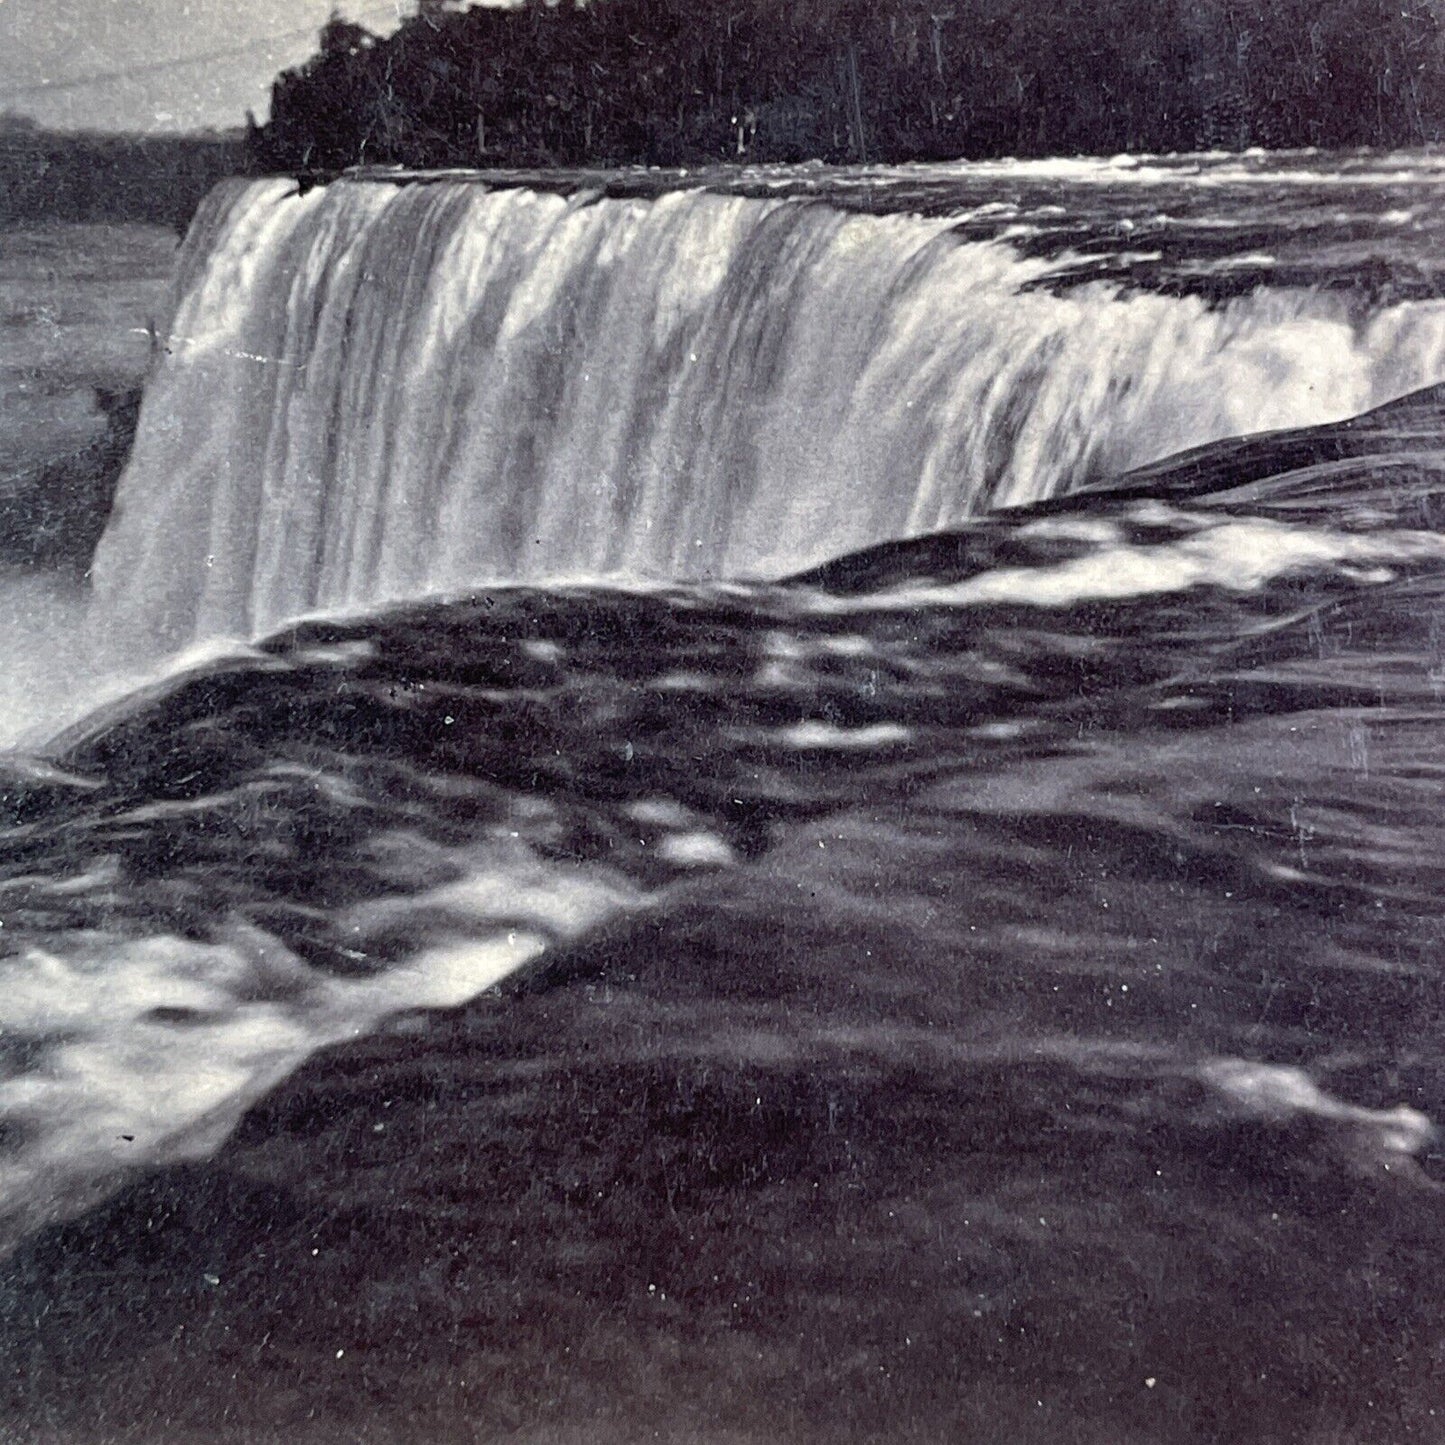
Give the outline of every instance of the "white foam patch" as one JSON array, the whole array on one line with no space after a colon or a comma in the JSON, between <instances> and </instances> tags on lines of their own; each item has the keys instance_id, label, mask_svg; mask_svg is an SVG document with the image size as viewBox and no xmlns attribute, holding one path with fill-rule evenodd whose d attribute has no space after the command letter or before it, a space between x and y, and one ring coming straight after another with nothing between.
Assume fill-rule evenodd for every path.
<instances>
[{"instance_id":1,"label":"white foam patch","mask_svg":"<svg viewBox=\"0 0 1445 1445\"><path fill-rule=\"evenodd\" d=\"M867 749L904 744L911 740L912 735L909 729L897 724L883 723L853 728L842 727L815 720L806 720L778 730L774 736L785 745L801 749Z\"/></svg>"},{"instance_id":2,"label":"white foam patch","mask_svg":"<svg viewBox=\"0 0 1445 1445\"><path fill-rule=\"evenodd\" d=\"M346 912L344 924L361 942L379 930L392 930L412 919L437 915L483 928L498 923L529 925L552 937L575 937L634 896L616 876L597 870L544 863L517 845L487 849L485 864L458 881L410 896L376 900L358 905Z\"/></svg>"},{"instance_id":3,"label":"white foam patch","mask_svg":"<svg viewBox=\"0 0 1445 1445\"><path fill-rule=\"evenodd\" d=\"M629 817L642 824L673 828L686 828L695 821L693 813L674 799L660 797L639 800L628 805L624 810Z\"/></svg>"},{"instance_id":4,"label":"white foam patch","mask_svg":"<svg viewBox=\"0 0 1445 1445\"><path fill-rule=\"evenodd\" d=\"M1220 1059L1205 1064L1199 1071L1203 1079L1249 1113L1264 1120L1283 1123L1300 1114L1365 1129L1382 1153L1406 1157L1416 1155L1434 1139L1436 1131L1427 1115L1402 1103L1390 1109L1375 1110L1349 1104L1326 1094L1302 1068L1235 1059Z\"/></svg>"},{"instance_id":5,"label":"white foam patch","mask_svg":"<svg viewBox=\"0 0 1445 1445\"><path fill-rule=\"evenodd\" d=\"M165 935L132 940L78 932L0 962L0 1041L16 1045L16 1062L0 1085L0 1189L0 1247L20 1231L86 1206L127 1168L205 1157L218 1148L248 1106L318 1050L368 1032L398 1011L461 1006L559 942L572 939L638 901L636 889L602 869L542 861L518 844L472 853L473 872L447 887L363 905L342 919L356 939L355 958L364 961L378 931L415 935L418 947L408 958L363 977L338 977L313 971L275 938L238 922L222 942L202 943Z\"/></svg>"},{"instance_id":6,"label":"white foam patch","mask_svg":"<svg viewBox=\"0 0 1445 1445\"><path fill-rule=\"evenodd\" d=\"M649 685L653 690L663 692L692 692L705 694L718 691L717 680L701 672L682 670L674 670L655 678Z\"/></svg>"},{"instance_id":7,"label":"white foam patch","mask_svg":"<svg viewBox=\"0 0 1445 1445\"><path fill-rule=\"evenodd\" d=\"M1444 178L1439 158L1416 153L1376 155L1348 168L1325 170L1288 164L1289 157L1252 149L1241 154L1209 152L1163 156L1125 154L1113 157L1063 157L942 163L870 168L855 184L877 184L893 174L901 179L928 176L963 180L997 176L1019 181L1050 182L1088 186L1243 185L1310 187L1398 186L1402 185L1437 186Z\"/></svg>"},{"instance_id":8,"label":"white foam patch","mask_svg":"<svg viewBox=\"0 0 1445 1445\"><path fill-rule=\"evenodd\" d=\"M377 650L375 642L365 639L351 639L327 644L317 644L298 650L294 655L294 660L300 665L348 667L364 663L375 657Z\"/></svg>"},{"instance_id":9,"label":"white foam patch","mask_svg":"<svg viewBox=\"0 0 1445 1445\"><path fill-rule=\"evenodd\" d=\"M694 867L724 866L737 861L735 852L723 838L710 832L700 830L668 835L658 843L656 851L665 860L677 866Z\"/></svg>"},{"instance_id":10,"label":"white foam patch","mask_svg":"<svg viewBox=\"0 0 1445 1445\"><path fill-rule=\"evenodd\" d=\"M545 933L510 930L488 939L459 941L448 945L425 949L408 964L374 981L374 992L385 1013L400 1008L443 1008L459 1006L508 977L543 952L549 941Z\"/></svg>"},{"instance_id":11,"label":"white foam patch","mask_svg":"<svg viewBox=\"0 0 1445 1445\"><path fill-rule=\"evenodd\" d=\"M1100 545L1106 545L1118 542L1121 534L1119 524L1113 518L1080 514L1064 514L1056 516L1047 516L1024 524L1018 528L1019 536L1052 540L1075 541Z\"/></svg>"},{"instance_id":12,"label":"white foam patch","mask_svg":"<svg viewBox=\"0 0 1445 1445\"><path fill-rule=\"evenodd\" d=\"M208 1152L233 1125L243 1106L336 1032L318 1027L314 999L299 1009L279 1002L243 1001L243 982L251 973L244 950L161 937L120 943L92 937L67 956L33 949L5 963L1 1035L60 1040L45 1051L36 1067L0 1081L0 1120L17 1130L19 1142L0 1156L0 1241L6 1223L23 1227L87 1202L98 1182L126 1165L160 1163Z\"/></svg>"},{"instance_id":13,"label":"white foam patch","mask_svg":"<svg viewBox=\"0 0 1445 1445\"><path fill-rule=\"evenodd\" d=\"M1391 566L1445 559L1445 537L1420 530L1367 535L1303 527L1262 519L1233 519L1202 527L1192 535L1156 545L1116 543L1052 566L996 568L955 583L910 585L861 598L815 597L812 610L826 612L897 610L934 606L965 607L998 604L1058 608L1094 601L1119 601L1181 592L1205 585L1242 593L1256 591L1275 578L1303 570L1348 569L1356 582L1379 583L1392 580Z\"/></svg>"}]
</instances>

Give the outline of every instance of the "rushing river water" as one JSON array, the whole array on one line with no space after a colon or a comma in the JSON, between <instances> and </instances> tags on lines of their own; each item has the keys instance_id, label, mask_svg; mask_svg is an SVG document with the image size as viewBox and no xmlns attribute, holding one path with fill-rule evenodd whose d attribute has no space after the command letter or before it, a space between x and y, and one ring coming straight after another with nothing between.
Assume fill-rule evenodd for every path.
<instances>
[{"instance_id":1,"label":"rushing river water","mask_svg":"<svg viewBox=\"0 0 1445 1445\"><path fill-rule=\"evenodd\" d=\"M353 177L301 194L286 180L223 186L192 228L130 465L96 556L87 617L57 624L88 659L47 705L46 741L7 761L0 880L0 1438L64 1442L911 1441L1357 1445L1445 1439L1444 1122L1445 709L1445 278L1439 271L1445 171L1431 156L1292 156L679 175Z\"/></svg>"}]
</instances>

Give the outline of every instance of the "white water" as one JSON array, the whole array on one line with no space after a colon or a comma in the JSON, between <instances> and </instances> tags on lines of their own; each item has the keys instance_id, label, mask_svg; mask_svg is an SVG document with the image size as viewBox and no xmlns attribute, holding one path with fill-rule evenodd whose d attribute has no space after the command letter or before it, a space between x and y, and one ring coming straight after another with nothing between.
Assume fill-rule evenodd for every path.
<instances>
[{"instance_id":1,"label":"white water","mask_svg":"<svg viewBox=\"0 0 1445 1445\"><path fill-rule=\"evenodd\" d=\"M393 968L357 980L317 976L271 935L238 922L218 942L204 943L162 931L139 939L80 930L56 935L49 947L27 947L0 960L0 1033L11 1039L48 1041L43 1067L0 1072L0 1140L9 1131L8 1147L0 1150L0 1252L24 1228L83 1207L124 1169L206 1156L225 1138L247 1106L319 1048L372 1031L383 1018L408 1010L455 1007L496 983L557 942L574 938L638 900L626 881L595 868L544 863L522 845L494 845L463 854L471 870L462 881L418 895L379 898L351 910L358 944L383 927L410 926L422 937L428 917L443 909L451 926ZM0 907L36 882L22 877L0 885Z\"/></svg>"},{"instance_id":2,"label":"white water","mask_svg":"<svg viewBox=\"0 0 1445 1445\"><path fill-rule=\"evenodd\" d=\"M1260 292L1224 305L1096 285L1059 294L1021 289L1059 263L1023 259L1001 242L960 242L946 219L848 214L810 199L763 200L688 190L649 199L597 199L450 181L414 186L348 181L299 196L289 181L226 186L208 203L188 242L167 350L150 386L134 455L94 568L99 623L127 654L209 637L255 635L297 615L522 579L780 576L874 541L944 528L984 507L1033 501L1223 435L1336 420L1445 375L1445 306L1414 302L1354 315L1340 297L1303 291Z\"/></svg>"}]
</instances>

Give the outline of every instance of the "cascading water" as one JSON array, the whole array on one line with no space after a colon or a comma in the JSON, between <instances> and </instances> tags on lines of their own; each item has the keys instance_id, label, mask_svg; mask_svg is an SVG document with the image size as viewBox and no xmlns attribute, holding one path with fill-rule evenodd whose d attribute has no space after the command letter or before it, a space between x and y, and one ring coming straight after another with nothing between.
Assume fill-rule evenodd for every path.
<instances>
[{"instance_id":1,"label":"cascading water","mask_svg":"<svg viewBox=\"0 0 1445 1445\"><path fill-rule=\"evenodd\" d=\"M290 617L514 580L776 577L877 540L930 533L985 508L1030 502L1224 435L1335 420L1437 378L1445 358L1445 314L1437 302L1360 308L1308 288L1262 291L1221 304L1106 284L1046 289L1057 260L1025 258L1003 241L962 241L954 217L852 214L807 196L751 197L694 189L620 200L446 180L418 186L353 180L299 194L293 182L269 180L223 186L200 215L187 245L167 345L148 392L134 454L93 570L99 620L125 652L167 650L197 639L261 634Z\"/></svg>"}]
</instances>

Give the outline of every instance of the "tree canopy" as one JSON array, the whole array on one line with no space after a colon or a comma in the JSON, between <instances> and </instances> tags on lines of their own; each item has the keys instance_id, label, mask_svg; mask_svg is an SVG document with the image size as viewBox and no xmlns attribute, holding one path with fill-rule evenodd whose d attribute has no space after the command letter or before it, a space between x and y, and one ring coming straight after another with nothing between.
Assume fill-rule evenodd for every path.
<instances>
[{"instance_id":1,"label":"tree canopy","mask_svg":"<svg viewBox=\"0 0 1445 1445\"><path fill-rule=\"evenodd\" d=\"M687 164L729 160L900 160L1245 147L1407 145L1437 139L1445 129L1445 43L1435 0L589 0L530 0L518 7L453 9L443 0L430 0L387 39L333 16L312 59L276 80L270 123L251 134L252 162L268 169L327 171L369 162L421 166Z\"/></svg>"}]
</instances>

